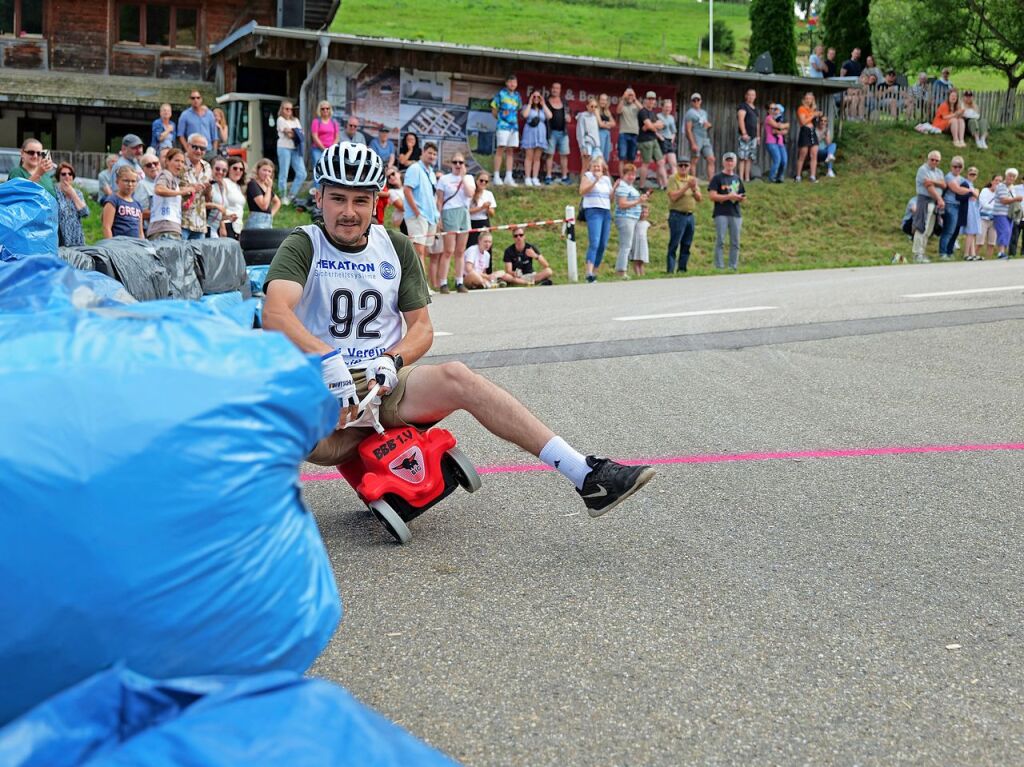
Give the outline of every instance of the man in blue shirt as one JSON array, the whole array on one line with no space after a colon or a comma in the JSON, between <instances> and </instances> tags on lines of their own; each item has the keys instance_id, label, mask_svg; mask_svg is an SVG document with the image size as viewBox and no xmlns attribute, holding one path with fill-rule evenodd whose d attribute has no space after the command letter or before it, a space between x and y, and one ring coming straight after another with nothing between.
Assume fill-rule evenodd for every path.
<instances>
[{"instance_id":1,"label":"man in blue shirt","mask_svg":"<svg viewBox=\"0 0 1024 767\"><path fill-rule=\"evenodd\" d=\"M496 151L493 177L495 185L505 184L516 187L513 177L516 150L519 146L518 116L522 106L521 98L517 92L517 77L511 73L506 80L506 87L500 90L490 103L492 113L496 119ZM506 173L503 181L501 174L502 157L506 157Z\"/></svg>"},{"instance_id":2,"label":"man in blue shirt","mask_svg":"<svg viewBox=\"0 0 1024 767\"><path fill-rule=\"evenodd\" d=\"M188 141L188 136L197 133L206 137L211 151L216 152L219 147L219 133L216 123L216 119L211 110L203 104L202 94L197 90L192 90L190 96L191 106L180 113L177 125L177 138L187 156L189 150Z\"/></svg>"},{"instance_id":3,"label":"man in blue shirt","mask_svg":"<svg viewBox=\"0 0 1024 767\"><path fill-rule=\"evenodd\" d=\"M407 169L404 180L404 192L406 199L404 214L407 231L424 268L424 274L428 274L426 260L428 251L433 242L436 234L439 215L436 200L436 176L433 168L437 158L437 149L434 143L429 142L424 144L419 161L413 164Z\"/></svg>"},{"instance_id":4,"label":"man in blue shirt","mask_svg":"<svg viewBox=\"0 0 1024 767\"><path fill-rule=\"evenodd\" d=\"M390 129L383 125L379 127L378 136L371 140L368 147L377 154L385 164L385 168L389 169L395 165L396 159L396 153L395 146L390 139Z\"/></svg>"}]
</instances>

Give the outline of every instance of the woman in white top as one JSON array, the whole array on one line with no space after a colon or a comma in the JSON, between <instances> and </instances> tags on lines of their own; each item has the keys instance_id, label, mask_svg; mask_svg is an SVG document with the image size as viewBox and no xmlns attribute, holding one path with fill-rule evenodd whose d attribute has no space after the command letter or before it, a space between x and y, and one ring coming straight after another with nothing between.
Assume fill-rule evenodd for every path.
<instances>
[{"instance_id":1,"label":"woman in white top","mask_svg":"<svg viewBox=\"0 0 1024 767\"><path fill-rule=\"evenodd\" d=\"M493 238L490 232L483 232L475 245L468 247L463 256L465 263L465 284L470 289L484 289L498 287L498 280L505 278L505 273L502 269L489 274L487 269L491 268Z\"/></svg>"},{"instance_id":2,"label":"woman in white top","mask_svg":"<svg viewBox=\"0 0 1024 767\"><path fill-rule=\"evenodd\" d=\"M210 190L211 195L207 205L208 238L215 238L225 237L227 227L231 224L227 207L227 193L226 178L228 166L225 158L218 158L213 162L212 169L213 175Z\"/></svg>"},{"instance_id":3,"label":"woman in white top","mask_svg":"<svg viewBox=\"0 0 1024 767\"><path fill-rule=\"evenodd\" d=\"M180 149L173 148L167 151L164 162L164 170L160 171L154 180L154 193L151 199L149 226L147 236L149 240L171 239L180 240L182 219L181 202L182 197L190 196L193 190L190 185L181 186L179 180L184 169L185 157Z\"/></svg>"},{"instance_id":4,"label":"woman in white top","mask_svg":"<svg viewBox=\"0 0 1024 767\"><path fill-rule=\"evenodd\" d=\"M224 183L226 190L226 206L228 221L225 227L225 236L237 240L243 227L243 220L246 201L245 191L241 188L241 184L245 182L246 167L244 161L238 157L232 157L227 160L228 168Z\"/></svg>"},{"instance_id":5,"label":"woman in white top","mask_svg":"<svg viewBox=\"0 0 1024 767\"><path fill-rule=\"evenodd\" d=\"M997 236L994 221L996 197L996 188L1003 181L1003 177L997 174L993 176L989 183L980 191L978 201L980 220L980 233L977 239L978 245L978 256L983 248L987 246L988 258L993 258Z\"/></svg>"},{"instance_id":6,"label":"woman in white top","mask_svg":"<svg viewBox=\"0 0 1024 767\"><path fill-rule=\"evenodd\" d=\"M451 161L451 172L442 176L438 181L436 189L438 207L441 212L441 228L444 240L443 252L437 257L431 256L431 268L432 285L441 293L448 293L447 278L449 265L454 255L465 251L470 227L469 205L476 190L473 176L466 173L466 165L463 153L455 153ZM456 261L456 291L462 293L469 292L464 285L464 260L459 257Z\"/></svg>"},{"instance_id":7,"label":"woman in white top","mask_svg":"<svg viewBox=\"0 0 1024 767\"><path fill-rule=\"evenodd\" d=\"M579 190L582 196L582 212L585 217L588 233L588 246L586 256L586 282L591 283L596 282L598 269L603 258L610 232L612 183L608 175L607 166L599 153L590 162L590 169L582 175Z\"/></svg>"},{"instance_id":8,"label":"woman in white top","mask_svg":"<svg viewBox=\"0 0 1024 767\"><path fill-rule=\"evenodd\" d=\"M278 136L277 145L279 177L279 184L283 204L288 205L298 193L307 176L301 145L301 123L294 114L293 104L289 101L283 101L279 109L276 125ZM287 193L287 181L290 169L295 172L290 194Z\"/></svg>"},{"instance_id":9,"label":"woman in white top","mask_svg":"<svg viewBox=\"0 0 1024 767\"><path fill-rule=\"evenodd\" d=\"M476 178L476 190L471 200L469 209L471 229L485 228L490 226L491 217L496 209L496 202L493 192L489 189L491 179L490 174L483 170ZM467 247L476 245L479 238L480 232L471 232L467 240Z\"/></svg>"}]
</instances>

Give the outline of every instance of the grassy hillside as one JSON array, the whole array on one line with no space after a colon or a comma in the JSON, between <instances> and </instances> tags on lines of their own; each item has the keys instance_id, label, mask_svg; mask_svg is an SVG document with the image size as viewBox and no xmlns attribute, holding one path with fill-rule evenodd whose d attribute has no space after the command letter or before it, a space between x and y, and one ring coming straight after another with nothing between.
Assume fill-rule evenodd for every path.
<instances>
[{"instance_id":1,"label":"grassy hillside","mask_svg":"<svg viewBox=\"0 0 1024 767\"><path fill-rule=\"evenodd\" d=\"M743 208L744 218L740 271L762 271L889 264L895 252L909 255L909 244L899 227L905 204L914 191L914 174L931 148L942 151L944 169L954 152L948 137L923 136L905 127L847 124L840 142L837 179L822 178L818 184L787 182L781 185L750 184ZM495 188L498 205L495 225L561 217L566 205L578 205L579 195L575 189L557 186L536 188ZM991 150L984 152L971 147L960 152L969 164L978 165L983 180L1024 158L1024 129L994 131L990 138ZM690 274L711 274L712 268L713 228L710 203L706 200L699 208ZM651 202L650 252L652 277L661 275L667 243L667 197L656 192ZM566 276L565 245L558 231L551 229L530 229L529 237L548 257L561 280ZM307 216L286 208L276 219L276 226L292 226L309 221ZM93 204L93 214L85 222L90 242L99 238L99 209ZM504 249L513 240L507 232L496 233L496 248ZM581 262L588 238L583 224L577 236ZM613 262L617 239L613 228L608 253Z\"/></svg>"},{"instance_id":2,"label":"grassy hillside","mask_svg":"<svg viewBox=\"0 0 1024 767\"><path fill-rule=\"evenodd\" d=\"M386 36L417 40L440 41L504 48L621 59L666 64L673 63L672 55L683 55L707 67L708 61L706 50L698 59L698 43L708 28L708 3L695 0L482 0L365 0L357 6L343 3L330 31L373 36ZM747 4L718 2L714 7L715 18L723 20L735 35L736 49L732 55L715 54L716 69L732 63L745 69L749 58L750 27ZM980 90L1003 90L1007 86L1004 76L987 69L955 70L953 80L959 87ZM806 65L810 47L804 26L796 25L799 64ZM878 57L882 66L886 65L884 52ZM840 61L849 52L839 52Z\"/></svg>"},{"instance_id":3,"label":"grassy hillside","mask_svg":"<svg viewBox=\"0 0 1024 767\"><path fill-rule=\"evenodd\" d=\"M708 5L693 0L482 0L365 0L358 4L358 11L345 12L357 6L342 4L330 31L367 35L451 42L505 48L672 64L671 54L681 54L696 60L699 40L708 30ZM714 8L715 18L723 20L733 31L737 46L733 56L716 53L716 65L734 62L746 66L750 31L746 5L720 2Z\"/></svg>"}]
</instances>

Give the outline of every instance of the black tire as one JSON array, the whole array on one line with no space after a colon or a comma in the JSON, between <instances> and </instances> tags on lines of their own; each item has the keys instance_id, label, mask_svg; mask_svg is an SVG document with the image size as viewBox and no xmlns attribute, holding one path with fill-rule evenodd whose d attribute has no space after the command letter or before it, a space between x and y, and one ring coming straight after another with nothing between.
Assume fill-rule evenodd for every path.
<instances>
[{"instance_id":1,"label":"black tire","mask_svg":"<svg viewBox=\"0 0 1024 767\"><path fill-rule=\"evenodd\" d=\"M266 249L248 250L243 252L246 266L256 266L269 265L276 253L276 248Z\"/></svg>"},{"instance_id":2,"label":"black tire","mask_svg":"<svg viewBox=\"0 0 1024 767\"><path fill-rule=\"evenodd\" d=\"M277 249L287 236L291 233L292 229L243 229L239 237L239 243L243 251Z\"/></svg>"}]
</instances>

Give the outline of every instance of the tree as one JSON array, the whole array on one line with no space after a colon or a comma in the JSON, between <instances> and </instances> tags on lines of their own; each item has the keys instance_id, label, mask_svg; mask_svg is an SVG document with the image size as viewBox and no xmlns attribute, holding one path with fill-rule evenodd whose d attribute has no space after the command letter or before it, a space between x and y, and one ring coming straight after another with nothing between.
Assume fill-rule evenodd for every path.
<instances>
[{"instance_id":1,"label":"tree","mask_svg":"<svg viewBox=\"0 0 1024 767\"><path fill-rule=\"evenodd\" d=\"M735 37L732 31L725 22L719 19L715 19L713 23L714 49L715 53L732 54L735 52ZM701 42L703 50L709 50L710 35L704 35Z\"/></svg>"},{"instance_id":2,"label":"tree","mask_svg":"<svg viewBox=\"0 0 1024 767\"><path fill-rule=\"evenodd\" d=\"M869 10L873 0L827 0L820 16L820 21L824 29L824 44L837 50L837 57L840 62L846 60L854 48L860 47L865 58L871 52L872 38L869 23Z\"/></svg>"},{"instance_id":3,"label":"tree","mask_svg":"<svg viewBox=\"0 0 1024 767\"><path fill-rule=\"evenodd\" d=\"M952 66L976 67L981 66L993 68L1003 73L1007 79L1005 108L1006 120L1012 117L1014 97L1019 85L1024 79L1024 4L1005 0L874 0L870 13L874 44L886 62L901 69Z\"/></svg>"},{"instance_id":4,"label":"tree","mask_svg":"<svg viewBox=\"0 0 1024 767\"><path fill-rule=\"evenodd\" d=\"M772 55L773 70L775 74L798 75L799 71L796 64L795 18L793 0L751 0L749 11L751 27L750 52L750 66L752 67L757 57L766 51Z\"/></svg>"}]
</instances>

